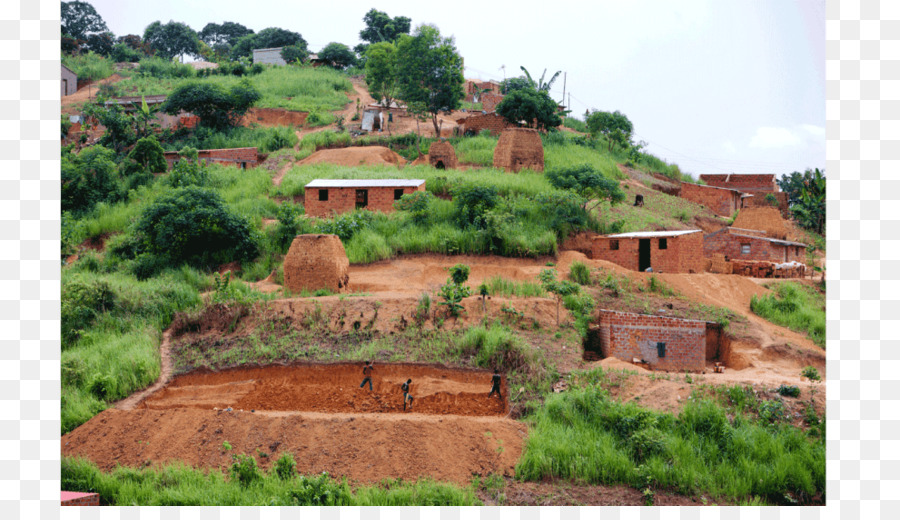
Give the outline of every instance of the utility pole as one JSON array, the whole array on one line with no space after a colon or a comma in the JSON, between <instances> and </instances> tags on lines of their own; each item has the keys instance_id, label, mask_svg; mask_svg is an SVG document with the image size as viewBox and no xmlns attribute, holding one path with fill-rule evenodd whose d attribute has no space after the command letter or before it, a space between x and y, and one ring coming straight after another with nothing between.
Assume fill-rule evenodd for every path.
<instances>
[{"instance_id":1,"label":"utility pole","mask_svg":"<svg viewBox=\"0 0 900 520\"><path fill-rule=\"evenodd\" d=\"M565 104L566 94L566 86L567 72L564 72L564 82L563 97L563 101Z\"/></svg>"},{"instance_id":2,"label":"utility pole","mask_svg":"<svg viewBox=\"0 0 900 520\"><path fill-rule=\"evenodd\" d=\"M571 110L571 93L569 93L568 101L567 110Z\"/></svg>"}]
</instances>

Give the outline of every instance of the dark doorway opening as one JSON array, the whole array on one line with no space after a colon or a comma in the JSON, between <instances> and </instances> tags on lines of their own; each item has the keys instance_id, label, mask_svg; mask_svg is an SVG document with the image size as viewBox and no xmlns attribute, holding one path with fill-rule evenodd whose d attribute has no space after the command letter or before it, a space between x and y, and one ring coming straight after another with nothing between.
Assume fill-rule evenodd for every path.
<instances>
[{"instance_id":1,"label":"dark doorway opening","mask_svg":"<svg viewBox=\"0 0 900 520\"><path fill-rule=\"evenodd\" d=\"M359 209L366 208L368 204L368 190L364 189L356 189L356 208Z\"/></svg>"},{"instance_id":2,"label":"dark doorway opening","mask_svg":"<svg viewBox=\"0 0 900 520\"><path fill-rule=\"evenodd\" d=\"M651 243L650 239L639 239L639 263L638 270L643 272L644 271L651 266Z\"/></svg>"},{"instance_id":3,"label":"dark doorway opening","mask_svg":"<svg viewBox=\"0 0 900 520\"><path fill-rule=\"evenodd\" d=\"M445 168L444 163L441 161L437 161L435 165L435 168L440 170L444 170Z\"/></svg>"}]
</instances>

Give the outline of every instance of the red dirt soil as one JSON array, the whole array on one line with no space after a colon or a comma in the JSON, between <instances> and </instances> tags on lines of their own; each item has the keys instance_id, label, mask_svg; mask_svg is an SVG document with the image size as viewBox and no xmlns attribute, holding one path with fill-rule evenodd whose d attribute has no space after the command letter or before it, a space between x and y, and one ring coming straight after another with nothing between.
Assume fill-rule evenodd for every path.
<instances>
[{"instance_id":1,"label":"red dirt soil","mask_svg":"<svg viewBox=\"0 0 900 520\"><path fill-rule=\"evenodd\" d=\"M294 454L300 474L315 474L323 471L358 482L373 483L386 478L414 479L425 477L465 484L476 474L511 474L522 450L527 427L504 416L507 403L487 397L491 373L417 365L375 365L375 392L359 388L361 365L338 364L246 369L181 376L133 410L108 409L61 438L62 455L87 457L105 471L120 465L134 467L180 461L201 468L227 468L234 453L255 454L261 467L268 470L274 458L284 451ZM402 397L398 381L413 378L414 411L402 412ZM473 416L444 414L448 412L464 412ZM225 440L234 450L223 449ZM345 413L367 410L376 413ZM257 450L270 455L261 458Z\"/></svg>"},{"instance_id":2,"label":"red dirt soil","mask_svg":"<svg viewBox=\"0 0 900 520\"><path fill-rule=\"evenodd\" d=\"M352 147L320 150L312 154L298 163L300 165L327 163L345 166L376 165L384 165L399 166L407 161L399 155L386 147L378 146L367 146L365 147Z\"/></svg>"}]
</instances>

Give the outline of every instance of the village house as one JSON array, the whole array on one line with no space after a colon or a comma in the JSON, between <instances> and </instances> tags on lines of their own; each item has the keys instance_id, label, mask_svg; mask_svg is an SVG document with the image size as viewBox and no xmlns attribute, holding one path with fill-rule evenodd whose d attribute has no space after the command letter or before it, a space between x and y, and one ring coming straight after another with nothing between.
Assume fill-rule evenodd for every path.
<instances>
[{"instance_id":1,"label":"village house","mask_svg":"<svg viewBox=\"0 0 900 520\"><path fill-rule=\"evenodd\" d=\"M70 69L64 65L61 65L61 96L66 96L74 94L77 90L77 75Z\"/></svg>"},{"instance_id":2,"label":"village house","mask_svg":"<svg viewBox=\"0 0 900 520\"><path fill-rule=\"evenodd\" d=\"M706 206L719 216L729 217L741 208L742 192L732 189L713 186L706 186L692 183L682 182L680 186L680 190L679 194L681 198Z\"/></svg>"},{"instance_id":3,"label":"village house","mask_svg":"<svg viewBox=\"0 0 900 520\"><path fill-rule=\"evenodd\" d=\"M703 252L703 239L701 230L680 230L676 231L658 231L636 232L594 237L592 243L592 258L608 261L632 270L645 271L649 268L656 272L675 273L698 273L704 271L706 262Z\"/></svg>"},{"instance_id":4,"label":"village house","mask_svg":"<svg viewBox=\"0 0 900 520\"><path fill-rule=\"evenodd\" d=\"M804 262L807 245L802 243L768 237L764 231L729 227L703 236L703 248L705 256L723 255L727 261L738 260L774 262L772 263Z\"/></svg>"},{"instance_id":5,"label":"village house","mask_svg":"<svg viewBox=\"0 0 900 520\"><path fill-rule=\"evenodd\" d=\"M393 204L404 195L425 190L425 180L419 179L317 179L305 185L305 206L307 215L315 217L327 217L335 213L343 213L358 209L364 209L389 213L394 211Z\"/></svg>"}]
</instances>

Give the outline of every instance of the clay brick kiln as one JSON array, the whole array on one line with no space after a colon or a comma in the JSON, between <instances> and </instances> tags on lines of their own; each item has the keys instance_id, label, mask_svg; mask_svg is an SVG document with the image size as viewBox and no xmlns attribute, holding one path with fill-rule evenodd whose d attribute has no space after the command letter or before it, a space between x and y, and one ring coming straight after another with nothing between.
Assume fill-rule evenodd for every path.
<instances>
[{"instance_id":1,"label":"clay brick kiln","mask_svg":"<svg viewBox=\"0 0 900 520\"><path fill-rule=\"evenodd\" d=\"M524 169L530 169L542 173L544 169L544 155L541 138L537 130L524 128L510 128L502 132L494 152L492 167L508 171L517 172Z\"/></svg>"},{"instance_id":2,"label":"clay brick kiln","mask_svg":"<svg viewBox=\"0 0 900 520\"><path fill-rule=\"evenodd\" d=\"M434 167L438 169L453 169L458 168L458 160L454 148L449 142L443 141L437 141L432 144L429 150L429 163Z\"/></svg>"},{"instance_id":3,"label":"clay brick kiln","mask_svg":"<svg viewBox=\"0 0 900 520\"><path fill-rule=\"evenodd\" d=\"M321 289L326 289L333 292L347 292L349 280L349 261L341 241L337 235L314 234L306 234L295 237L285 258L284 265L284 274L285 286L291 291L298 293L304 290L313 291Z\"/></svg>"},{"instance_id":4,"label":"clay brick kiln","mask_svg":"<svg viewBox=\"0 0 900 520\"><path fill-rule=\"evenodd\" d=\"M738 215L733 223L733 227L751 230L763 231L768 237L783 240L787 239L788 230L786 221L782 217L781 211L777 208L771 207L760 207L744 208L739 211Z\"/></svg>"}]
</instances>

